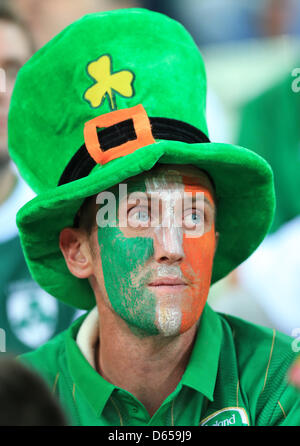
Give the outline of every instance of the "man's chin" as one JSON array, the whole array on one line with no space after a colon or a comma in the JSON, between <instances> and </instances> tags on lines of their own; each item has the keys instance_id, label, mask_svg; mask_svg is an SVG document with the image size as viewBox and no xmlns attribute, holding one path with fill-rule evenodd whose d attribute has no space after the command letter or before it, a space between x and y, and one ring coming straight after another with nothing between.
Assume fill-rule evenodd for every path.
<instances>
[{"instance_id":1,"label":"man's chin","mask_svg":"<svg viewBox=\"0 0 300 446\"><path fill-rule=\"evenodd\" d=\"M181 326L182 318L182 313L179 306L174 303L176 302L169 302L168 300L164 301L165 300L160 300L158 304L157 311L157 318L156 322L157 328L160 334L164 336L174 336L179 334Z\"/></svg>"}]
</instances>

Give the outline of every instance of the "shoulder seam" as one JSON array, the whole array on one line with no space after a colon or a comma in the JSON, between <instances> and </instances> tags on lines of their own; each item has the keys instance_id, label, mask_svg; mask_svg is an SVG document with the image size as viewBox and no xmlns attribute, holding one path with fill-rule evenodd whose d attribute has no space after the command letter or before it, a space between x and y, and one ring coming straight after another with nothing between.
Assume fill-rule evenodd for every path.
<instances>
[{"instance_id":1,"label":"shoulder seam","mask_svg":"<svg viewBox=\"0 0 300 446\"><path fill-rule=\"evenodd\" d=\"M260 393L260 395L261 395L265 388L267 380L269 369L273 352L275 340L276 335L276 331L277 330L273 329L273 335L271 347L270 351L269 358L265 375L264 384L262 389Z\"/></svg>"}]
</instances>

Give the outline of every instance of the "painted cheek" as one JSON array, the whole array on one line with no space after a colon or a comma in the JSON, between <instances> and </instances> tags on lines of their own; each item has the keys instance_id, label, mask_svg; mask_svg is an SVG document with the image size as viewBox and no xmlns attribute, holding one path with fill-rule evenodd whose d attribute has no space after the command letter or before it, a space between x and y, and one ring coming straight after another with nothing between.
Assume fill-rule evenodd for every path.
<instances>
[{"instance_id":1,"label":"painted cheek","mask_svg":"<svg viewBox=\"0 0 300 446\"><path fill-rule=\"evenodd\" d=\"M205 305L210 287L216 241L215 236L215 227L213 223L210 229L201 236L196 238L188 237L185 233L183 236L183 243L184 259L180 267L183 275L192 283L182 302L182 309L181 307L182 316L180 332L183 333L198 321ZM186 186L184 192L204 192L205 196L213 203L212 197L210 193L207 189L193 186Z\"/></svg>"},{"instance_id":2,"label":"painted cheek","mask_svg":"<svg viewBox=\"0 0 300 446\"><path fill-rule=\"evenodd\" d=\"M183 274L192 284L189 290L186 294L182 302L182 319L180 332L184 332L196 322L199 318L206 302L210 286L211 280L213 261L215 246L215 239L214 224L210 231L198 238L187 238L184 234L183 245L185 254L185 258L181 265L181 270Z\"/></svg>"},{"instance_id":3,"label":"painted cheek","mask_svg":"<svg viewBox=\"0 0 300 446\"><path fill-rule=\"evenodd\" d=\"M145 288L146 276L136 282L135 279L144 268L145 264L153 255L153 239L139 237L129 238L125 237L119 228L98 228L98 239L100 248L105 289L112 307L116 313L132 327L144 330L150 334L157 334L157 329L155 325L156 309L156 305L155 296L150 295Z\"/></svg>"}]
</instances>

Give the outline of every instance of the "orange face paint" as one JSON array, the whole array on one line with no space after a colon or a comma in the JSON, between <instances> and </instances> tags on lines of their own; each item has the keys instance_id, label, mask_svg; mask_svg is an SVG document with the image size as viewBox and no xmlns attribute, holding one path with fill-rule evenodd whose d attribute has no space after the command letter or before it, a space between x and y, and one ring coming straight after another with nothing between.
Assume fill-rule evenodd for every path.
<instances>
[{"instance_id":1,"label":"orange face paint","mask_svg":"<svg viewBox=\"0 0 300 446\"><path fill-rule=\"evenodd\" d=\"M183 274L191 283L190 289L186 292L181 304L182 316L180 332L184 332L197 322L202 312L207 299L211 281L212 269L216 242L215 233L215 227L214 222L204 222L204 234L198 237L188 237L186 233L183 236L183 248L185 255L184 259L180 267ZM184 192L188 192L194 194L197 192L202 192L209 202L213 205L214 201L211 192L206 188L202 186L187 184L184 188ZM183 176L183 183L191 183L191 179Z\"/></svg>"}]
</instances>

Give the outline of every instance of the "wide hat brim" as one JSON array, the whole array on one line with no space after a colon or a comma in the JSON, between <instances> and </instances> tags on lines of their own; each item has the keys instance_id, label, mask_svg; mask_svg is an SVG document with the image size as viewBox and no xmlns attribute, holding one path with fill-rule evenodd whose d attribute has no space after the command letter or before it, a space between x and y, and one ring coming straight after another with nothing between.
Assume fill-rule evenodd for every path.
<instances>
[{"instance_id":1,"label":"wide hat brim","mask_svg":"<svg viewBox=\"0 0 300 446\"><path fill-rule=\"evenodd\" d=\"M275 206L275 199L272 170L265 160L253 152L238 146L220 143L202 143L190 144L176 141L160 140L154 144L141 148L126 156L114 160L102 166L97 165L88 176L40 194L21 208L17 215L17 223L26 260L33 277L47 292L64 302L75 307L88 310L95 306L95 297L87 279L78 279L69 272L59 246L59 234L62 229L73 225L75 215L85 198L98 193L131 177L151 169L156 163L169 164L190 164L207 171L215 183L217 203L216 229L220 235L213 265L212 284L223 278L250 256L266 236L272 222Z\"/></svg>"}]
</instances>

